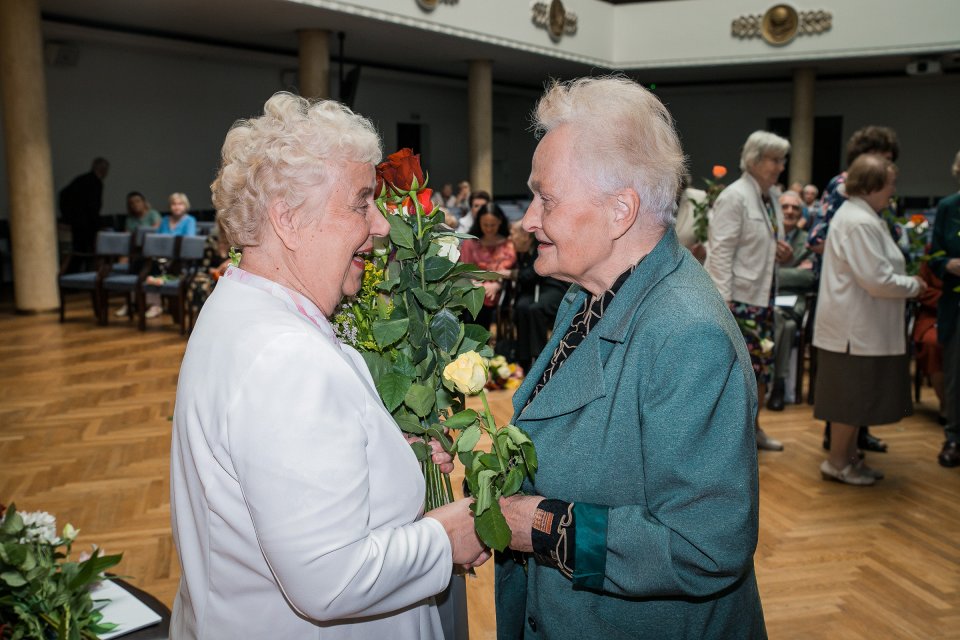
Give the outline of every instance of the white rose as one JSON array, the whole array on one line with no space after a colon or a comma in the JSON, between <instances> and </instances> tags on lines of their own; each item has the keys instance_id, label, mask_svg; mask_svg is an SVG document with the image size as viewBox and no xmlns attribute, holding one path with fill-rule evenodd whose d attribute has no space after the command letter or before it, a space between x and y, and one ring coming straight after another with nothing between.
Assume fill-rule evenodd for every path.
<instances>
[{"instance_id":1,"label":"white rose","mask_svg":"<svg viewBox=\"0 0 960 640\"><path fill-rule=\"evenodd\" d=\"M511 373L509 366L504 365L496 369L498 377L502 379L507 379L510 377Z\"/></svg>"},{"instance_id":2,"label":"white rose","mask_svg":"<svg viewBox=\"0 0 960 640\"><path fill-rule=\"evenodd\" d=\"M459 260L460 254L459 248L460 240L453 236L442 236L435 241L439 246L438 256L448 258L451 262L455 263Z\"/></svg>"},{"instance_id":3,"label":"white rose","mask_svg":"<svg viewBox=\"0 0 960 640\"><path fill-rule=\"evenodd\" d=\"M462 393L472 395L480 392L485 386L487 379L487 369L485 360L474 351L470 351L462 354L444 368L443 373L444 378L453 383L456 389Z\"/></svg>"},{"instance_id":4,"label":"white rose","mask_svg":"<svg viewBox=\"0 0 960 640\"><path fill-rule=\"evenodd\" d=\"M508 364L505 356L501 355L497 355L490 359L489 363L490 367L498 370L498 374L500 368L505 366Z\"/></svg>"},{"instance_id":5,"label":"white rose","mask_svg":"<svg viewBox=\"0 0 960 640\"><path fill-rule=\"evenodd\" d=\"M25 527L24 536L20 541L21 543L37 541L52 545L58 540L56 529L56 522L55 517L46 512L21 512L20 515L23 520Z\"/></svg>"}]
</instances>

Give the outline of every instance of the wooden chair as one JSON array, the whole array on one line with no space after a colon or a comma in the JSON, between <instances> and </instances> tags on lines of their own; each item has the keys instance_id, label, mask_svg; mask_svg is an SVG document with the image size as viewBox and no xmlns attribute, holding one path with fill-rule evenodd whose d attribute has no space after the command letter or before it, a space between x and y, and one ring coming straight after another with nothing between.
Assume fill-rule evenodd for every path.
<instances>
[{"instance_id":1,"label":"wooden chair","mask_svg":"<svg viewBox=\"0 0 960 640\"><path fill-rule=\"evenodd\" d=\"M90 293L96 320L101 326L106 324L102 285L103 281L110 273L113 265L121 257L129 257L131 253L132 234L128 232L101 231L97 234L95 255L72 252L65 255L61 262L61 267L58 279L58 289L60 301L60 322L65 322L65 300L67 291L85 291ZM94 258L95 270L76 273L69 273L72 261Z\"/></svg>"}]
</instances>

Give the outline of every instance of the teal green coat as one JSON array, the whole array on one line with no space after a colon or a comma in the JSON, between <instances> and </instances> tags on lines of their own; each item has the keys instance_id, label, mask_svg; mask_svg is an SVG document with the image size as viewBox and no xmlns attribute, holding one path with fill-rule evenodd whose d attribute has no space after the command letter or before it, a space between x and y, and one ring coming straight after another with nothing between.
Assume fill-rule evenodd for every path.
<instances>
[{"instance_id":1,"label":"teal green coat","mask_svg":"<svg viewBox=\"0 0 960 640\"><path fill-rule=\"evenodd\" d=\"M946 271L946 263L953 258L960 258L960 193L945 197L939 202L932 235L931 254L944 253L930 260L930 267L943 283L942 293L938 306L938 340L945 344L956 329L960 312L960 292L955 291L960 285L960 278Z\"/></svg>"},{"instance_id":2,"label":"teal green coat","mask_svg":"<svg viewBox=\"0 0 960 640\"><path fill-rule=\"evenodd\" d=\"M572 582L554 569L529 558L525 569L508 554L498 554L496 576L498 639L533 638L584 640L593 638L710 639L766 638L753 564L758 528L758 483L754 420L757 405L755 379L741 332L706 272L690 253L679 246L672 228L626 281L600 321L528 407L524 407L549 358L588 294L573 285L561 305L551 340L514 396L515 422L533 437L541 467L527 492L576 503L576 569Z\"/></svg>"}]
</instances>

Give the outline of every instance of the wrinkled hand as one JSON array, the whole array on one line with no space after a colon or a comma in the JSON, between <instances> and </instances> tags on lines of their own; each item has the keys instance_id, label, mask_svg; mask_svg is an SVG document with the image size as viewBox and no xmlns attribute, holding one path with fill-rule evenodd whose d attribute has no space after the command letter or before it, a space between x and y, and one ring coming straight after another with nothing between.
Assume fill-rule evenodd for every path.
<instances>
[{"instance_id":1,"label":"wrinkled hand","mask_svg":"<svg viewBox=\"0 0 960 640\"><path fill-rule=\"evenodd\" d=\"M484 281L484 287L485 291L484 293L486 301L490 303L496 303L498 300L502 284L498 281Z\"/></svg>"},{"instance_id":2,"label":"wrinkled hand","mask_svg":"<svg viewBox=\"0 0 960 640\"><path fill-rule=\"evenodd\" d=\"M467 569L479 566L491 557L491 552L476 535L474 527L474 517L470 507L473 499L465 498L432 510L426 513L425 517L433 518L442 524L450 540L453 563Z\"/></svg>"},{"instance_id":3,"label":"wrinkled hand","mask_svg":"<svg viewBox=\"0 0 960 640\"><path fill-rule=\"evenodd\" d=\"M428 443L433 452L431 456L432 461L439 467L441 472L449 475L454 469L453 458L453 454L444 451L442 445L436 439L430 439ZM416 442L422 442L424 438L404 433L404 437L409 444Z\"/></svg>"},{"instance_id":4,"label":"wrinkled hand","mask_svg":"<svg viewBox=\"0 0 960 640\"><path fill-rule=\"evenodd\" d=\"M501 498L499 502L503 514L512 533L510 547L516 551L527 552L533 552L532 539L532 529L535 513L538 506L545 498L541 496L514 495L506 498Z\"/></svg>"},{"instance_id":5,"label":"wrinkled hand","mask_svg":"<svg viewBox=\"0 0 960 640\"><path fill-rule=\"evenodd\" d=\"M929 287L927 283L924 279L919 276L913 276L913 279L919 283L920 289L916 295L918 296L923 294L927 291Z\"/></svg>"},{"instance_id":6,"label":"wrinkled hand","mask_svg":"<svg viewBox=\"0 0 960 640\"><path fill-rule=\"evenodd\" d=\"M952 258L946 263L945 267L946 271L955 276L960 276L960 258Z\"/></svg>"},{"instance_id":7,"label":"wrinkled hand","mask_svg":"<svg viewBox=\"0 0 960 640\"><path fill-rule=\"evenodd\" d=\"M815 245L807 245L807 248L811 250L814 254L823 255L824 249L824 243L820 243Z\"/></svg>"},{"instance_id":8,"label":"wrinkled hand","mask_svg":"<svg viewBox=\"0 0 960 640\"><path fill-rule=\"evenodd\" d=\"M784 264L790 261L793 257L793 249L789 244L782 240L777 240L776 257L776 261L780 264Z\"/></svg>"}]
</instances>

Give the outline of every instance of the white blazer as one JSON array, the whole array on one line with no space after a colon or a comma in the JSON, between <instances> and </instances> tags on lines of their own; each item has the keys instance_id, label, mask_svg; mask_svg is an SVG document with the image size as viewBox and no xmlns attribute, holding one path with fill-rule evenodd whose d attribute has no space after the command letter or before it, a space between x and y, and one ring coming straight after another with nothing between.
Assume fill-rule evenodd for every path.
<instances>
[{"instance_id":1,"label":"white blazer","mask_svg":"<svg viewBox=\"0 0 960 640\"><path fill-rule=\"evenodd\" d=\"M888 226L864 200L853 196L841 205L832 220L825 246L814 330L814 346L838 353L846 353L848 348L851 355L872 356L899 355L906 353L905 324L905 299L918 294L919 283L905 273L905 258L891 237Z\"/></svg>"},{"instance_id":2,"label":"white blazer","mask_svg":"<svg viewBox=\"0 0 960 640\"><path fill-rule=\"evenodd\" d=\"M715 202L710 217L708 232L708 250L705 266L724 300L728 302L734 301L762 307L768 306L775 271L776 245L775 239L783 240L783 217L779 202L779 192L772 187L768 193L774 207L778 233L774 236L773 227L763 203L759 185L753 177L745 173L723 190Z\"/></svg>"},{"instance_id":3,"label":"white blazer","mask_svg":"<svg viewBox=\"0 0 960 640\"><path fill-rule=\"evenodd\" d=\"M442 638L441 624L431 597L447 587L452 571L451 546L440 522L421 516L425 484L417 460L376 393L370 374L356 350L337 342L327 322L315 325L288 301L239 281L222 278L203 308L182 362L174 417L171 458L171 502L174 538L183 570L171 621L171 639L330 639Z\"/></svg>"}]
</instances>

